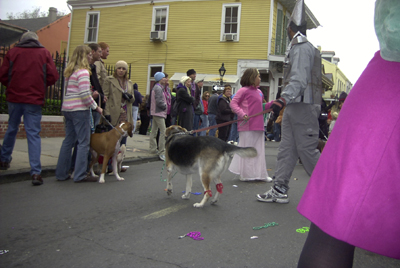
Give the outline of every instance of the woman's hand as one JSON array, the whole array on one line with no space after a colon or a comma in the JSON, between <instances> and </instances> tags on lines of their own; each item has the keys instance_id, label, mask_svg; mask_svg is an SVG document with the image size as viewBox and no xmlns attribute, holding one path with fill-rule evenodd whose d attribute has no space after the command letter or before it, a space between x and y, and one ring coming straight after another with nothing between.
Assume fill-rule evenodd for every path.
<instances>
[{"instance_id":1,"label":"woman's hand","mask_svg":"<svg viewBox=\"0 0 400 268\"><path fill-rule=\"evenodd\" d=\"M92 95L93 99L96 99L99 95L98 91L93 91Z\"/></svg>"},{"instance_id":2,"label":"woman's hand","mask_svg":"<svg viewBox=\"0 0 400 268\"><path fill-rule=\"evenodd\" d=\"M248 121L249 119L248 115L246 115L248 114L244 115L243 119L244 121Z\"/></svg>"},{"instance_id":3,"label":"woman's hand","mask_svg":"<svg viewBox=\"0 0 400 268\"><path fill-rule=\"evenodd\" d=\"M104 113L103 112L103 109L99 106L97 106L96 111L100 114Z\"/></svg>"}]
</instances>

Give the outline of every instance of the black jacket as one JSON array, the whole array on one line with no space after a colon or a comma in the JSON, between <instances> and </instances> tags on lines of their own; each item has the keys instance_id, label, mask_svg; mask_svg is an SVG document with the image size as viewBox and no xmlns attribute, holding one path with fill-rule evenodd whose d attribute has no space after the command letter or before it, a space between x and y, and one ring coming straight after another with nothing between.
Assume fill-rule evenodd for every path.
<instances>
[{"instance_id":1,"label":"black jacket","mask_svg":"<svg viewBox=\"0 0 400 268\"><path fill-rule=\"evenodd\" d=\"M218 107L217 111L216 120L227 122L233 120L234 114L231 109L230 106L230 100L228 100L225 96L221 95L218 99Z\"/></svg>"},{"instance_id":2,"label":"black jacket","mask_svg":"<svg viewBox=\"0 0 400 268\"><path fill-rule=\"evenodd\" d=\"M92 91L98 91L99 95L100 93L101 100L101 104L100 104L102 109L105 109L105 102L103 102L104 98L104 94L101 86L97 76L96 70L96 66L93 64L90 65L91 69L91 73L90 78L91 87ZM97 102L95 103L99 103L99 97L95 98L97 99L93 99Z\"/></svg>"},{"instance_id":3,"label":"black jacket","mask_svg":"<svg viewBox=\"0 0 400 268\"><path fill-rule=\"evenodd\" d=\"M193 97L189 95L187 88L180 83L177 88L177 95L176 100L178 107L178 112L177 121L180 126L185 128L189 131L193 129L193 107L194 99Z\"/></svg>"}]
</instances>

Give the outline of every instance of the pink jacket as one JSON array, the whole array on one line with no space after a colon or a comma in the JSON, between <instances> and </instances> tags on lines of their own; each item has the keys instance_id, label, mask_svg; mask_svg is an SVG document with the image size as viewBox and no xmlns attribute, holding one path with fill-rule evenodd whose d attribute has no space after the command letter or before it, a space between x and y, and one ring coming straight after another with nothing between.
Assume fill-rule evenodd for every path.
<instances>
[{"instance_id":1,"label":"pink jacket","mask_svg":"<svg viewBox=\"0 0 400 268\"><path fill-rule=\"evenodd\" d=\"M242 119L246 115L250 116L259 113L263 111L263 104L262 106L263 95L261 91L255 87L251 86L252 87L243 87L239 89L232 100L230 104L233 111L238 115L238 119ZM264 122L263 115L260 115L253 117L245 124L241 125L241 122L238 122L238 131L264 131ZM272 104L272 101L265 105L265 109L269 109Z\"/></svg>"}]
</instances>

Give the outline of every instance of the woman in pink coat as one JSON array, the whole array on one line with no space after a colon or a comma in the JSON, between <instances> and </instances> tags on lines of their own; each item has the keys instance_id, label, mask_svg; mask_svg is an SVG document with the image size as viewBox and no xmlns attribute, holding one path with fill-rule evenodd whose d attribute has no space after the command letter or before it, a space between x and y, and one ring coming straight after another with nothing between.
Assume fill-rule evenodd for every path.
<instances>
[{"instance_id":1,"label":"woman in pink coat","mask_svg":"<svg viewBox=\"0 0 400 268\"><path fill-rule=\"evenodd\" d=\"M235 155L229 168L230 172L240 175L240 181L250 181L259 180L271 182L273 180L268 176L265 157L264 119L262 114L249 118L249 116L259 113L263 111L263 93L257 88L261 81L260 74L256 68L249 68L244 73L240 82L243 87L239 89L230 103L232 111L237 114L238 119L243 119L248 122L238 123L239 138L239 142L238 146L245 147L255 147L258 154L256 158L242 158L236 155ZM269 109L272 104L272 102L265 104L265 109Z\"/></svg>"},{"instance_id":2,"label":"woman in pink coat","mask_svg":"<svg viewBox=\"0 0 400 268\"><path fill-rule=\"evenodd\" d=\"M341 110L334 129L314 170L310 181L298 206L298 211L312 222L309 234L299 261L299 267L352 267L355 246L389 257L400 259L400 118L400 111L399 107L400 91L400 1L377 0L375 11L375 27L381 50L377 52L355 84Z\"/></svg>"}]
</instances>

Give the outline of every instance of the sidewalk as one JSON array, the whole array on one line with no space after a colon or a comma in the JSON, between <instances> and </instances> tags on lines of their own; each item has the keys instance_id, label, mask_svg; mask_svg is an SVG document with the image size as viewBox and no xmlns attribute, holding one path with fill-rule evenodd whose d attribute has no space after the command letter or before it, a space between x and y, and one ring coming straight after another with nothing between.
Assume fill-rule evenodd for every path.
<instances>
[{"instance_id":1,"label":"sidewalk","mask_svg":"<svg viewBox=\"0 0 400 268\"><path fill-rule=\"evenodd\" d=\"M26 139L17 139L12 155L11 167L5 171L0 169L0 184L24 180L31 180L27 141ZM127 149L123 165L126 166L153 161L160 161L157 155L149 153L149 136L134 134L132 138L128 137L127 140ZM41 138L41 154L42 176L45 177L50 176L54 176L61 145L64 138ZM0 140L1 145L4 140Z\"/></svg>"}]
</instances>

